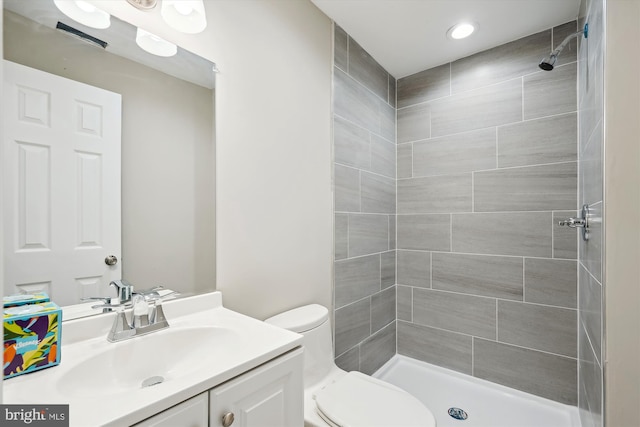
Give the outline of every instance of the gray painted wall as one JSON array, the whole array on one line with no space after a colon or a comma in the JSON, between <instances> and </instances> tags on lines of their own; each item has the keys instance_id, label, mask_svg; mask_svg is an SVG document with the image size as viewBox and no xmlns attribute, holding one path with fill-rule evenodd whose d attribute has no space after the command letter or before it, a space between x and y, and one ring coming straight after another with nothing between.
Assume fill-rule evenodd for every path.
<instances>
[{"instance_id":1,"label":"gray painted wall","mask_svg":"<svg viewBox=\"0 0 640 427\"><path fill-rule=\"evenodd\" d=\"M567 46L553 72L540 71L536 64L569 34L576 31L576 21L398 80L397 140L397 344L399 353L568 404L577 404L577 262L576 231L556 226L558 219L577 214L577 162L576 41Z\"/></svg>"},{"instance_id":2,"label":"gray painted wall","mask_svg":"<svg viewBox=\"0 0 640 427\"><path fill-rule=\"evenodd\" d=\"M585 20L589 22L589 38L580 40L578 60L579 138L579 205L588 204L595 218L603 219L603 196L604 88L604 5L602 0L584 0L581 9L584 13L580 20L580 27L584 26ZM581 420L583 427L599 427L603 425L602 411L603 387L603 339L602 335L603 317L603 235L602 222L593 220L590 224L589 240L586 242L581 239L579 244L578 293L579 320L578 325L578 341L579 373L578 400Z\"/></svg>"},{"instance_id":3,"label":"gray painted wall","mask_svg":"<svg viewBox=\"0 0 640 427\"><path fill-rule=\"evenodd\" d=\"M395 81L379 64L339 27L335 25L333 103L335 249L334 304L335 352L337 364L344 369L372 373L396 353L395 294L395 215L396 210Z\"/></svg>"}]
</instances>

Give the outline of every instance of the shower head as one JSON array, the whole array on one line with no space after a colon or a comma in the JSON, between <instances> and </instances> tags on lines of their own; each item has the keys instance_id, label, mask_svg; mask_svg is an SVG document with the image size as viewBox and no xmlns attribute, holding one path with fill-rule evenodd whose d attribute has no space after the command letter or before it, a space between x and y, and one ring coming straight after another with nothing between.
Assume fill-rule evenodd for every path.
<instances>
[{"instance_id":1,"label":"shower head","mask_svg":"<svg viewBox=\"0 0 640 427\"><path fill-rule=\"evenodd\" d=\"M557 55L552 54L548 57L546 57L540 61L539 66L542 70L549 71L553 70L555 63L557 59Z\"/></svg>"},{"instance_id":2,"label":"shower head","mask_svg":"<svg viewBox=\"0 0 640 427\"><path fill-rule=\"evenodd\" d=\"M588 33L588 24L585 24L584 29L568 36L561 43L549 56L544 58L540 61L539 66L542 70L549 71L553 70L558 56L565 47L572 39L582 35L587 39Z\"/></svg>"}]
</instances>

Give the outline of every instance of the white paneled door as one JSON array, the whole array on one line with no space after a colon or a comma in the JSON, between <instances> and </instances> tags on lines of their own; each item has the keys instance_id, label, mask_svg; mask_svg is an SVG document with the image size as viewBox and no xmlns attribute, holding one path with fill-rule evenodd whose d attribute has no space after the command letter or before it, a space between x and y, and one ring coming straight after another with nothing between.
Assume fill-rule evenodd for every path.
<instances>
[{"instance_id":1,"label":"white paneled door","mask_svg":"<svg viewBox=\"0 0 640 427\"><path fill-rule=\"evenodd\" d=\"M120 164L121 142L121 95L17 64L4 60L4 125L2 155L4 223L4 295L45 290L58 305L78 303L81 297L107 295L108 282L121 277L121 185ZM105 258L112 255L119 259L115 265L107 265Z\"/></svg>"}]
</instances>

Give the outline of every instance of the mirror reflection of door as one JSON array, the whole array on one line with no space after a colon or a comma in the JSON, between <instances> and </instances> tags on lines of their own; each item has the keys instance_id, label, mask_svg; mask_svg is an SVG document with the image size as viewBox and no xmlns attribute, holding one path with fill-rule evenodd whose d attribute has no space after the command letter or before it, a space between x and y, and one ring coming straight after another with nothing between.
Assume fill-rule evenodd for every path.
<instances>
[{"instance_id":1,"label":"mirror reflection of door","mask_svg":"<svg viewBox=\"0 0 640 427\"><path fill-rule=\"evenodd\" d=\"M3 182L6 201L4 205L5 295L45 290L58 305L72 304L84 297L103 295L109 282L121 277L121 180L120 176L121 144L121 95L11 62L4 61L4 89ZM104 259L113 254L119 261L109 266Z\"/></svg>"}]
</instances>

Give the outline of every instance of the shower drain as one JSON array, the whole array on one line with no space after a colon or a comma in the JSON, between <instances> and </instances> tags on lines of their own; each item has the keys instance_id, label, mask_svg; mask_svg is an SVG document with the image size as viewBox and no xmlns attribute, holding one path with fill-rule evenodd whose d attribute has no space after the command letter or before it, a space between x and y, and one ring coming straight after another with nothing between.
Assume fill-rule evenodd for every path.
<instances>
[{"instance_id":1,"label":"shower drain","mask_svg":"<svg viewBox=\"0 0 640 427\"><path fill-rule=\"evenodd\" d=\"M150 387L161 383L165 380L162 376L153 376L144 380L141 384L142 388Z\"/></svg>"},{"instance_id":2,"label":"shower drain","mask_svg":"<svg viewBox=\"0 0 640 427\"><path fill-rule=\"evenodd\" d=\"M459 408L453 407L448 409L448 414L453 418L459 420L465 420L468 418L468 414L463 410Z\"/></svg>"}]
</instances>

